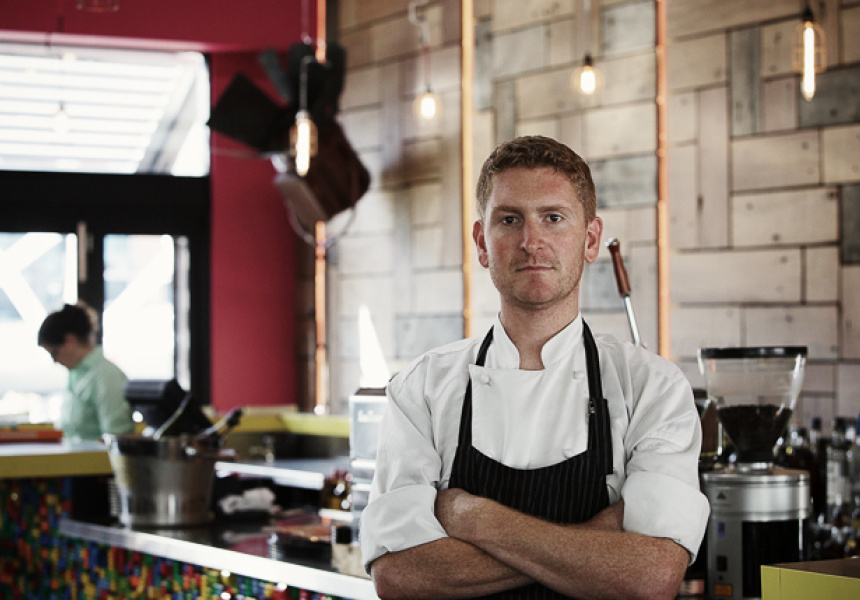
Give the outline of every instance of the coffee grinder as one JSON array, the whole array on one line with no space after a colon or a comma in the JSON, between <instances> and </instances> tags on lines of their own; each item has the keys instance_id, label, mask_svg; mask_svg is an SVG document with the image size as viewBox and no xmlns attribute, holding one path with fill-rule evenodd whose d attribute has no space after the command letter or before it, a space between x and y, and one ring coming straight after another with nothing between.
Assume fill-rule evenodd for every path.
<instances>
[{"instance_id":1,"label":"coffee grinder","mask_svg":"<svg viewBox=\"0 0 860 600\"><path fill-rule=\"evenodd\" d=\"M707 556L706 595L712 599L752 599L761 597L761 565L804 560L807 556L804 530L811 513L809 476L806 471L774 467L775 446L791 417L802 385L807 353L807 347L745 347L741 348L701 348L698 354L699 366L704 377L709 400L715 404L719 421L733 447L733 454L720 466L701 475L703 491L710 502L711 512L705 539Z\"/></svg>"}]
</instances>

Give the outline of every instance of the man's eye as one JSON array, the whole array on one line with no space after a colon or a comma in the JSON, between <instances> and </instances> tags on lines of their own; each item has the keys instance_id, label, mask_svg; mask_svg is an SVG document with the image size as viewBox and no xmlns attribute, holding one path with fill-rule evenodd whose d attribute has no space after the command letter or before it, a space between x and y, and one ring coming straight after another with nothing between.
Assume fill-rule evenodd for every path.
<instances>
[{"instance_id":1,"label":"man's eye","mask_svg":"<svg viewBox=\"0 0 860 600\"><path fill-rule=\"evenodd\" d=\"M547 217L548 221L555 222L559 222L563 220L563 219L562 215L558 214L552 214Z\"/></svg>"},{"instance_id":2,"label":"man's eye","mask_svg":"<svg viewBox=\"0 0 860 600\"><path fill-rule=\"evenodd\" d=\"M501 223L504 224L512 224L516 222L516 217L512 216L506 216L501 218Z\"/></svg>"}]
</instances>

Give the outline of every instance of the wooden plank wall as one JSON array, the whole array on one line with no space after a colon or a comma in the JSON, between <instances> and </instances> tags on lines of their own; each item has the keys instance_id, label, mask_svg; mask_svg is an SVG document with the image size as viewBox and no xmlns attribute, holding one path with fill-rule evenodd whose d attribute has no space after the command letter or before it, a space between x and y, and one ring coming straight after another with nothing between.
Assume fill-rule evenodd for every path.
<instances>
[{"instance_id":1,"label":"wooden plank wall","mask_svg":"<svg viewBox=\"0 0 860 600\"><path fill-rule=\"evenodd\" d=\"M860 89L860 0L826 0L814 3L817 19L827 34L828 66L812 103L801 99L798 76L791 71L791 37L804 4L798 0L668 0L668 101L672 355L696 387L702 383L694 356L701 346L804 344L810 347L810 363L798 422L821 416L827 429L835 415L852 417L860 411ZM431 2L433 85L443 92L448 117L433 130L416 130L408 106L420 87L417 38L406 18L407 0L341 0L341 38L349 53L348 85L343 98L344 122L374 174L374 187L359 209L357 231L340 244L330 270L337 296L339 393L344 394L358 379L355 313L358 303L370 305L385 352L394 366L402 365L424 348L459 337L462 285L458 269L461 236L458 145L459 3L449 0ZM577 150L592 165L606 236L620 239L633 289L633 302L646 344L657 348L656 226L656 144L654 3L650 0L591 0L588 14L583 0L475 0L476 42L474 172L495 145L516 135L538 133L555 137ZM583 280L583 312L596 330L629 340L627 322L614 285L608 253L603 252ZM499 306L487 273L476 266L473 277L474 334L484 332ZM604 86L598 98L585 99L571 92L570 77L588 50L603 74Z\"/></svg>"}]
</instances>

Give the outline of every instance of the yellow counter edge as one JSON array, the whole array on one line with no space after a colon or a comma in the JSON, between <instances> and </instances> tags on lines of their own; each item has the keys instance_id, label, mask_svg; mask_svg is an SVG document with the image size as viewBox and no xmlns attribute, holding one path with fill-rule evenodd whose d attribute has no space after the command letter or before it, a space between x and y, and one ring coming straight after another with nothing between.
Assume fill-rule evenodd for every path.
<instances>
[{"instance_id":1,"label":"yellow counter edge","mask_svg":"<svg viewBox=\"0 0 860 600\"><path fill-rule=\"evenodd\" d=\"M239 433L272 432L286 432L305 435L310 435L347 438L349 434L349 415L317 415L309 413L299 413L289 407L246 407L243 412L239 425L232 431ZM212 421L216 420L219 416L207 410L207 415Z\"/></svg>"},{"instance_id":2,"label":"yellow counter edge","mask_svg":"<svg viewBox=\"0 0 860 600\"><path fill-rule=\"evenodd\" d=\"M82 476L93 475L108 475L113 473L106 449L102 452L96 451L49 454L26 454L26 444L22 444L22 453L14 456L0 456L0 479L9 478L50 477Z\"/></svg>"},{"instance_id":3,"label":"yellow counter edge","mask_svg":"<svg viewBox=\"0 0 860 600\"><path fill-rule=\"evenodd\" d=\"M247 407L243 409L243 413L239 423L233 431L241 433L266 432L287 432L299 434L338 437L349 437L349 415L317 415L309 413L299 413L291 406L279 406L277 407ZM50 424L31 424L27 423L14 426L19 430L35 430L54 429ZM204 411L208 418L214 422L223 416L207 407ZM141 423L137 430L138 434L144 427Z\"/></svg>"},{"instance_id":4,"label":"yellow counter edge","mask_svg":"<svg viewBox=\"0 0 860 600\"><path fill-rule=\"evenodd\" d=\"M2 444L4 452L0 451L0 479L32 477L55 477L111 474L112 470L107 451L69 451L60 443L56 442L49 445L56 450L30 452L37 447L26 443ZM244 410L240 423L233 431L237 433L286 433L343 438L349 438L349 417L345 415L317 415L297 412L289 407L249 407ZM27 429L49 428L51 426L27 425ZM212 419L219 417L213 413L208 415Z\"/></svg>"},{"instance_id":5,"label":"yellow counter edge","mask_svg":"<svg viewBox=\"0 0 860 600\"><path fill-rule=\"evenodd\" d=\"M819 600L823 599L832 600L857 600L860 596L860 578L791 568L777 566L761 566L762 600ZM844 559L848 560L857 560L860 566L860 559Z\"/></svg>"}]
</instances>

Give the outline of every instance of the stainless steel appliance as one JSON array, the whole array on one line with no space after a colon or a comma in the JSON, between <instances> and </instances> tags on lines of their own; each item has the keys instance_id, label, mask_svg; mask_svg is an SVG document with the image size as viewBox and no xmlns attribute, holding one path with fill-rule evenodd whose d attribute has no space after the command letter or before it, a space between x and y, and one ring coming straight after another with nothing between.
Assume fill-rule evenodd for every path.
<instances>
[{"instance_id":1,"label":"stainless steel appliance","mask_svg":"<svg viewBox=\"0 0 860 600\"><path fill-rule=\"evenodd\" d=\"M807 353L807 347L747 347L743 348L703 348L699 350L699 365L704 377L709 400L715 404L718 418L732 446L728 465L701 473L703 489L711 505L711 514L705 539L707 559L706 596L713 599L752 599L761 597L760 565L804 560L806 556L805 528L812 512L808 472L773 467L774 448L792 415L802 385Z\"/></svg>"},{"instance_id":2,"label":"stainless steel appliance","mask_svg":"<svg viewBox=\"0 0 860 600\"><path fill-rule=\"evenodd\" d=\"M353 525L353 543L359 540L359 529L361 514L368 501L371 483L375 470L380 425L387 401L384 388L361 388L349 398L350 416L350 460Z\"/></svg>"}]
</instances>

